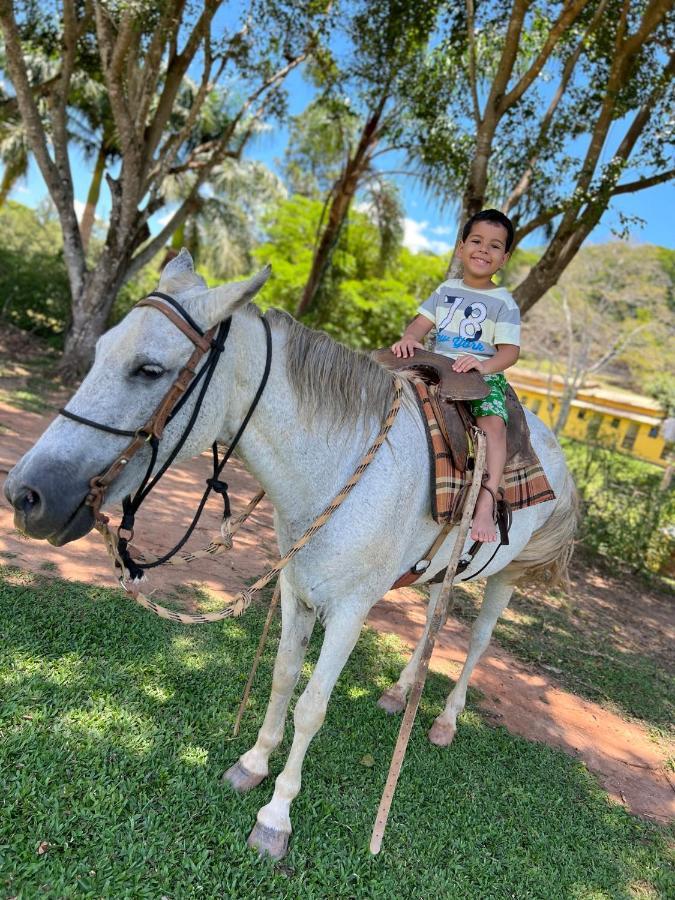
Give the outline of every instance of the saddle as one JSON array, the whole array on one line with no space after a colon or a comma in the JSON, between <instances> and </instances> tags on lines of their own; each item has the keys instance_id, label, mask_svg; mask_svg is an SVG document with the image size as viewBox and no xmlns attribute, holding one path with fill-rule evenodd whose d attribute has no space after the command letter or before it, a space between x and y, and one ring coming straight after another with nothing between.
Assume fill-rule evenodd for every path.
<instances>
[{"instance_id":1,"label":"saddle","mask_svg":"<svg viewBox=\"0 0 675 900\"><path fill-rule=\"evenodd\" d=\"M434 388L430 393L431 402L451 452L455 466L462 472L466 471L469 451L467 432L471 419L468 409L462 401L485 398L489 393L489 388L484 379L476 370L458 374L452 368L453 360L436 353L416 349L414 356L406 359L397 357L389 348L373 351L372 358L381 365L402 375L417 375ZM522 469L539 462L531 445L529 432L523 408L512 387L508 385L506 395L506 406L509 418L506 437L507 450L506 469Z\"/></svg>"}]
</instances>

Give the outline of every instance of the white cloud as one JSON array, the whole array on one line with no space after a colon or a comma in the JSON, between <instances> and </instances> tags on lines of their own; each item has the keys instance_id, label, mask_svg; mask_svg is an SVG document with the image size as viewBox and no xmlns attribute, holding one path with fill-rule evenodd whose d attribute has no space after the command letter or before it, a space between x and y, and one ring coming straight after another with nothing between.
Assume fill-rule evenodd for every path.
<instances>
[{"instance_id":1,"label":"white cloud","mask_svg":"<svg viewBox=\"0 0 675 900\"><path fill-rule=\"evenodd\" d=\"M450 252L451 246L448 242L430 239L424 232L427 231L431 234L438 233L435 229L429 227L428 221L420 221L408 218L404 219L404 234L403 243L412 253L423 252L427 252L442 255Z\"/></svg>"},{"instance_id":2,"label":"white cloud","mask_svg":"<svg viewBox=\"0 0 675 900\"><path fill-rule=\"evenodd\" d=\"M442 235L451 236L455 233L456 229L451 226L436 226L429 229L429 233L432 234L442 236Z\"/></svg>"},{"instance_id":3,"label":"white cloud","mask_svg":"<svg viewBox=\"0 0 675 900\"><path fill-rule=\"evenodd\" d=\"M79 200L75 199L73 204L76 215L80 221L85 208L85 203Z\"/></svg>"}]
</instances>

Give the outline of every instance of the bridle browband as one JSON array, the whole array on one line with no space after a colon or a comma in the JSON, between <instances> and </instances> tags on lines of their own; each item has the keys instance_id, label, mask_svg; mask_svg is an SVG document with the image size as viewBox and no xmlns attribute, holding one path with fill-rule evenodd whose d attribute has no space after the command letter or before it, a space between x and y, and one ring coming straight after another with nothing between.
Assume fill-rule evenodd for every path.
<instances>
[{"instance_id":1,"label":"bridle browband","mask_svg":"<svg viewBox=\"0 0 675 900\"><path fill-rule=\"evenodd\" d=\"M174 548L162 557L149 563L136 563L130 556L127 543L132 539L135 515L142 503L175 459L188 437L196 421L230 331L231 316L205 333L175 298L155 290L133 307L152 307L164 315L195 345L192 354L147 421L135 430L118 429L71 412L64 408L58 412L65 417L94 429L120 436L132 437L131 441L103 473L92 477L84 503L92 508L97 525L106 525L108 520L100 511L107 489L134 456L146 445L150 446L151 458L144 477L133 498L129 495L123 499L123 517L117 531L120 555L132 577L141 577L144 569L155 567L170 559L186 542L195 528L211 491L222 495L225 517L230 513L228 486L219 476L236 447L259 401L267 382L271 366L271 331L268 321L262 316L266 339L266 359L264 372L256 394L242 423L221 461L216 441L212 444L213 462L213 476L207 480L207 486L192 522L183 537ZM201 383L201 388L187 425L168 457L155 475L151 477L156 462L159 444L167 424L177 414ZM198 372L197 367L205 356L207 360Z\"/></svg>"}]
</instances>

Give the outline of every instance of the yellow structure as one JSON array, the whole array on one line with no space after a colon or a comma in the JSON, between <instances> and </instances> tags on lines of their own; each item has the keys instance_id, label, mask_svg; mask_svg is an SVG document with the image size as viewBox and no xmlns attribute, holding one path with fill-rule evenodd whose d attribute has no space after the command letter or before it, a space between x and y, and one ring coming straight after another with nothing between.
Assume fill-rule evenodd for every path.
<instances>
[{"instance_id":1,"label":"yellow structure","mask_svg":"<svg viewBox=\"0 0 675 900\"><path fill-rule=\"evenodd\" d=\"M566 436L580 440L593 440L647 461L665 467L673 445L666 443L662 431L665 412L655 400L627 391L602 387L596 383L586 383L573 399L567 421L562 433ZM552 376L517 366L507 371L507 376L523 405L540 417L547 425L553 426L559 413L563 391L563 379L557 375Z\"/></svg>"}]
</instances>

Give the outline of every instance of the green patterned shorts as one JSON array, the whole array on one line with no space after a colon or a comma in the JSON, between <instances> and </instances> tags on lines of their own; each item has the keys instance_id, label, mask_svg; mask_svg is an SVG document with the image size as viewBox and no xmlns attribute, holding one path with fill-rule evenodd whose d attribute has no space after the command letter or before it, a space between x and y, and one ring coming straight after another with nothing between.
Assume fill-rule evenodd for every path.
<instances>
[{"instance_id":1,"label":"green patterned shorts","mask_svg":"<svg viewBox=\"0 0 675 900\"><path fill-rule=\"evenodd\" d=\"M487 397L477 400L467 401L470 411L475 417L484 416L499 416L507 425L508 421L508 416L505 397L507 386L507 381L502 373L487 374L483 377L491 390Z\"/></svg>"}]
</instances>

